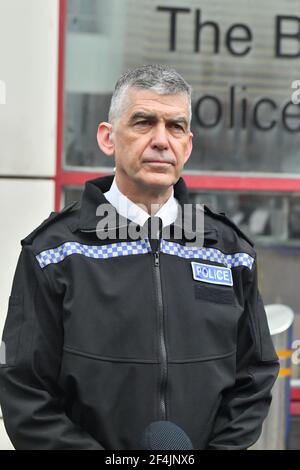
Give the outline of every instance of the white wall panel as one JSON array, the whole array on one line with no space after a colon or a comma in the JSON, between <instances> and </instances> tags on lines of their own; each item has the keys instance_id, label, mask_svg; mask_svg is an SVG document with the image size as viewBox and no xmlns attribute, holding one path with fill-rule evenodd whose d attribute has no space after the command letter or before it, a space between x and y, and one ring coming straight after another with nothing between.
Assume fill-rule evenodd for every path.
<instances>
[{"instance_id":1,"label":"white wall panel","mask_svg":"<svg viewBox=\"0 0 300 470\"><path fill-rule=\"evenodd\" d=\"M53 181L42 180L0 179L0 208L1 220L0 243L0 256L2 269L0 271L0 338L2 337L2 333L7 312L8 302L17 261L21 250L20 240L26 236L44 220L48 217L54 206L54 195L55 189ZM2 414L0 408L0 450L11 449L12 446L5 430L3 422L1 418Z\"/></svg>"},{"instance_id":2,"label":"white wall panel","mask_svg":"<svg viewBox=\"0 0 300 470\"><path fill-rule=\"evenodd\" d=\"M54 181L33 180L0 179L0 210L1 220L0 243L0 256L2 269L0 271L0 327L1 337L7 311L8 299L10 292L14 273L19 254L21 249L20 240L26 236L44 220L48 217L54 206Z\"/></svg>"},{"instance_id":3,"label":"white wall panel","mask_svg":"<svg viewBox=\"0 0 300 470\"><path fill-rule=\"evenodd\" d=\"M4 105L3 95L0 101L0 174L4 175L53 176L55 171L57 106L58 31L59 5L58 0L0 0L0 83L5 84L6 98Z\"/></svg>"}]
</instances>

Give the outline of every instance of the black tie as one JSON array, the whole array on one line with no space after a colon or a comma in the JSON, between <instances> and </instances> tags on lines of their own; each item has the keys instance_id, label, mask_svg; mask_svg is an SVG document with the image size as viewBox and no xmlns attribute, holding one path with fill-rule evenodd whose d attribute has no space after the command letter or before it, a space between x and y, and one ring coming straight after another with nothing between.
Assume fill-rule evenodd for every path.
<instances>
[{"instance_id":1,"label":"black tie","mask_svg":"<svg viewBox=\"0 0 300 470\"><path fill-rule=\"evenodd\" d=\"M160 217L153 216L148 218L143 227L143 231L144 237L148 237L153 251L157 251L157 250L161 237L163 225L162 220Z\"/></svg>"}]
</instances>

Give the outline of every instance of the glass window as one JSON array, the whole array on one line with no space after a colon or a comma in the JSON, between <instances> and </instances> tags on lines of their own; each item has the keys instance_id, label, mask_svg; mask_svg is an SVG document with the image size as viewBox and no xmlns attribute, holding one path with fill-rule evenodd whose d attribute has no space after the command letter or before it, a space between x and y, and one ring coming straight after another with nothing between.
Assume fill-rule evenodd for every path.
<instances>
[{"instance_id":1,"label":"glass window","mask_svg":"<svg viewBox=\"0 0 300 470\"><path fill-rule=\"evenodd\" d=\"M194 134L194 146L192 155L186 166L187 171L232 173L236 172L300 174L300 104L291 104L292 82L299 78L299 42L296 38L297 22L294 18L299 17L299 0L271 0L247 2L212 0L181 0L179 11L172 0L157 1L149 0L68 0L65 68L64 168L109 168L113 166L112 160L104 156L98 148L95 136L98 123L107 118L110 99L115 82L123 72L130 68L147 63L164 63L175 67L193 87L193 113L192 130Z\"/></svg>"},{"instance_id":2,"label":"glass window","mask_svg":"<svg viewBox=\"0 0 300 470\"><path fill-rule=\"evenodd\" d=\"M195 191L191 193L194 202L205 204L213 210L217 212L223 212L240 228L251 238L255 240L257 244L268 245L273 244L296 245L300 245L300 198L298 195L277 193L272 194L268 193L246 193L223 191L215 191L207 192Z\"/></svg>"},{"instance_id":3,"label":"glass window","mask_svg":"<svg viewBox=\"0 0 300 470\"><path fill-rule=\"evenodd\" d=\"M106 121L111 95L98 95L70 93L66 95L65 112L65 119L66 117L64 140L65 150L65 159L69 168L84 167L85 171L89 168L102 167L114 168L114 160L108 157L99 149L96 138L97 129L99 121Z\"/></svg>"}]
</instances>

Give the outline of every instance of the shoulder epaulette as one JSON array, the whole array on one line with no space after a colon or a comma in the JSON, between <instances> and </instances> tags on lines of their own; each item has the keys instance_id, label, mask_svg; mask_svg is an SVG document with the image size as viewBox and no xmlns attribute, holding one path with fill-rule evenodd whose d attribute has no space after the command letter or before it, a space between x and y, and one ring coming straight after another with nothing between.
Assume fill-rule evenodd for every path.
<instances>
[{"instance_id":1,"label":"shoulder epaulette","mask_svg":"<svg viewBox=\"0 0 300 470\"><path fill-rule=\"evenodd\" d=\"M204 204L205 211L213 217L222 221L229 226L235 230L238 234L240 236L244 239L253 247L254 247L254 242L246 236L240 228L222 212L218 213L216 213L211 210L205 205Z\"/></svg>"},{"instance_id":2,"label":"shoulder epaulette","mask_svg":"<svg viewBox=\"0 0 300 470\"><path fill-rule=\"evenodd\" d=\"M27 236L25 238L21 240L21 244L22 246L31 243L37 234L50 225L55 221L59 220L63 215L71 211L74 206L79 202L77 201L71 203L64 207L61 211L57 212L51 212L48 218L46 219L35 229Z\"/></svg>"}]
</instances>

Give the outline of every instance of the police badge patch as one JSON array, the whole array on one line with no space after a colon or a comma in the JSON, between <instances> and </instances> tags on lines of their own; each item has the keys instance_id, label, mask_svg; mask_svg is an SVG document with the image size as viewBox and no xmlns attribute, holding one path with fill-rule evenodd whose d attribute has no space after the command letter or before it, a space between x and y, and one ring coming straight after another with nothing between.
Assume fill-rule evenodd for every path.
<instances>
[{"instance_id":1,"label":"police badge patch","mask_svg":"<svg viewBox=\"0 0 300 470\"><path fill-rule=\"evenodd\" d=\"M193 273L193 278L198 281L215 284L222 285L233 286L233 282L231 268L218 266L195 262L191 262L192 269Z\"/></svg>"}]
</instances>

